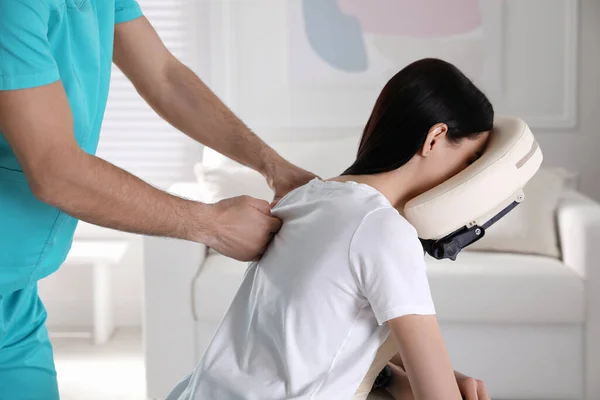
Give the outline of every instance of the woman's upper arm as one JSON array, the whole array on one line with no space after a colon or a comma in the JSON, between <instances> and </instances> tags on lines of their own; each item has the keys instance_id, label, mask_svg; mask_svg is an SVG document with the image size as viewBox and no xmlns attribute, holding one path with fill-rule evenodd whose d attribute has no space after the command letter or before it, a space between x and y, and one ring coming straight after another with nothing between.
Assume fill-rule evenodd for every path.
<instances>
[{"instance_id":1,"label":"woman's upper arm","mask_svg":"<svg viewBox=\"0 0 600 400\"><path fill-rule=\"evenodd\" d=\"M387 321L396 342L416 400L423 399L431 400L438 399L461 399L460 394L448 354L444 344L441 332L435 315L406 315Z\"/></svg>"},{"instance_id":2,"label":"woman's upper arm","mask_svg":"<svg viewBox=\"0 0 600 400\"><path fill-rule=\"evenodd\" d=\"M365 217L355 232L350 249L350 263L360 291L368 301L380 325L391 319L408 314L436 314L431 296L422 247L413 227L392 208L382 208L372 212Z\"/></svg>"},{"instance_id":3,"label":"woman's upper arm","mask_svg":"<svg viewBox=\"0 0 600 400\"><path fill-rule=\"evenodd\" d=\"M364 218L356 231L351 245L350 260L359 288L369 303L378 322L382 324L387 322L395 339L416 399L437 400L460 399L458 388L437 321L427 278L426 269L422 248L415 231L396 211L390 208L384 208L372 212Z\"/></svg>"}]
</instances>

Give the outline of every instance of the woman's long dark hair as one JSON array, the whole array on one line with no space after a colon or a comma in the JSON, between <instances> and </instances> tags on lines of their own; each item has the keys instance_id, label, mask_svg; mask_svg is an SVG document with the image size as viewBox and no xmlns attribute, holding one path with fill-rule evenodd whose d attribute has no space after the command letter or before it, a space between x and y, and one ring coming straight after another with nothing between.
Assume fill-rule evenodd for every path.
<instances>
[{"instance_id":1,"label":"woman's long dark hair","mask_svg":"<svg viewBox=\"0 0 600 400\"><path fill-rule=\"evenodd\" d=\"M474 138L482 132L493 129L494 110L488 99L469 79L452 64L438 59L422 59L409 65L397 73L385 86L379 96L369 119L364 129L356 160L343 174L348 175L374 174L395 170L410 160L424 144L430 128L437 123L445 123L448 127L447 136L449 140L457 142L464 138Z\"/></svg>"}]
</instances>

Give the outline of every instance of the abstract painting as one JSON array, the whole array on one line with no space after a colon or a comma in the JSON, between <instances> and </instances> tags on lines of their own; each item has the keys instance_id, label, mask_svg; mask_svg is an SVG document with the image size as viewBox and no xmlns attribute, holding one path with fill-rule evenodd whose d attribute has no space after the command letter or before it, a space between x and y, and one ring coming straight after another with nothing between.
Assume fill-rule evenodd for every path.
<instances>
[{"instance_id":1,"label":"abstract painting","mask_svg":"<svg viewBox=\"0 0 600 400\"><path fill-rule=\"evenodd\" d=\"M490 74L485 72L486 46L484 20L482 13L483 0L456 0L450 1L428 0L289 0L288 5L289 27L290 85L360 86L371 86L376 82L383 82L404 66L415 60L426 57L440 58L455 64L476 82L481 83Z\"/></svg>"}]
</instances>

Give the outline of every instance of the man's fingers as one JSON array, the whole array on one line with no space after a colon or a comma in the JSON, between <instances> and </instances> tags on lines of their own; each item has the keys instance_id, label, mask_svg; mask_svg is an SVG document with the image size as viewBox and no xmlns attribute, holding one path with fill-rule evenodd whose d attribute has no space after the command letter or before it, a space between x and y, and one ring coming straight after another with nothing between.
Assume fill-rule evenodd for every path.
<instances>
[{"instance_id":1,"label":"man's fingers","mask_svg":"<svg viewBox=\"0 0 600 400\"><path fill-rule=\"evenodd\" d=\"M250 197L246 197L247 204L256 209L262 213L266 215L271 216L271 208L268 202Z\"/></svg>"},{"instance_id":2,"label":"man's fingers","mask_svg":"<svg viewBox=\"0 0 600 400\"><path fill-rule=\"evenodd\" d=\"M249 197L246 199L249 205L267 216L268 216L267 224L268 232L273 233L271 234L277 233L280 229L282 224L281 220L271 215L271 206L265 201Z\"/></svg>"},{"instance_id":3,"label":"man's fingers","mask_svg":"<svg viewBox=\"0 0 600 400\"><path fill-rule=\"evenodd\" d=\"M280 219L273 217L269 217L268 225L269 227L269 232L271 232L273 234L277 233L280 229L282 225L282 221Z\"/></svg>"},{"instance_id":4,"label":"man's fingers","mask_svg":"<svg viewBox=\"0 0 600 400\"><path fill-rule=\"evenodd\" d=\"M279 196L277 197L275 197L273 201L270 204L270 208L273 209L278 203L281 199L281 197Z\"/></svg>"},{"instance_id":5,"label":"man's fingers","mask_svg":"<svg viewBox=\"0 0 600 400\"><path fill-rule=\"evenodd\" d=\"M269 239L268 243L265 244L257 255L250 260L253 261L260 261L267 249L275 234L276 233L273 233L269 234Z\"/></svg>"}]
</instances>

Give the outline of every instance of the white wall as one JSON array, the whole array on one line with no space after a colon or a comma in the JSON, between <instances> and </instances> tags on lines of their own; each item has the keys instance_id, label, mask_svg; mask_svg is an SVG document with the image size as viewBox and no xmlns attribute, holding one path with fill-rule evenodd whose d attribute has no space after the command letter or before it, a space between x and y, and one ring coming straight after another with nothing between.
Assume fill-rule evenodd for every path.
<instances>
[{"instance_id":1,"label":"white wall","mask_svg":"<svg viewBox=\"0 0 600 400\"><path fill-rule=\"evenodd\" d=\"M530 123L542 147L547 165L560 166L580 174L580 189L600 201L600 164L596 159L600 146L600 58L600 2L593 0L493 0L504 4L499 26L501 35L493 40L500 46L497 52L501 84L488 90L498 113L520 114ZM211 15L211 40L203 40L205 53L197 58L211 64L213 77L211 84L217 92L259 134L269 141L282 135L357 135L382 82L370 86L364 85L353 93L334 87L287 88L288 48L285 34L287 19L283 0L255 0L238 3L239 7L232 7L237 2L220 2ZM89 326L91 322L91 270L83 266L67 265L51 277L41 282L40 290L49 312L49 325L58 327ZM142 255L139 237L126 235L131 241L129 253L114 273L114 298L117 324L123 326L139 325L141 321L142 293ZM105 236L105 231L90 231L85 225L77 233L81 236ZM356 117L343 119L344 114ZM576 14L569 13L574 5Z\"/></svg>"},{"instance_id":2,"label":"white wall","mask_svg":"<svg viewBox=\"0 0 600 400\"><path fill-rule=\"evenodd\" d=\"M600 47L597 42L600 37L600 2L593 0L581 0L580 5L578 32L579 44L577 70L578 77L576 95L576 126L572 128L563 128L559 129L541 128L536 131L536 136L544 152L547 162L552 165L562 166L580 173L580 188L583 192L600 201L600 163L597 158L600 147L600 126L597 121L600 114ZM519 10L524 4L531 2L543 6L546 1L533 1L521 2L514 0L509 3L514 10ZM537 23L533 24L536 30L540 25L546 30L552 30L552 24L546 25L541 17ZM518 26L520 30L531 29L526 27L534 22L521 19ZM535 43L531 43L531 39L526 35L521 40L529 44L531 49L535 49ZM519 61L515 54L513 62L518 63ZM513 46L519 48L515 38ZM561 85L563 81L558 80L555 85ZM547 3L553 4L555 0Z\"/></svg>"},{"instance_id":3,"label":"white wall","mask_svg":"<svg viewBox=\"0 0 600 400\"><path fill-rule=\"evenodd\" d=\"M485 78L477 81L490 97L498 114L519 115L528 122L542 146L547 165L564 167L580 176L580 189L600 201L600 164L594 161L596 150L600 149L600 130L595 118L600 112L600 47L596 42L600 36L600 2L592 0L495 0L491 2L481 0L484 24ZM380 88L387 80L361 77L346 79L337 75L328 82L293 83L290 78L291 46L288 39L289 23L289 7L298 7L299 1L254 0L243 2L226 2L221 8L220 29L211 32L219 41L218 51L213 54L216 73L213 86L232 108L260 135L268 141L287 135L303 136L356 135L360 133ZM408 39L398 39L399 64L410 55L421 57L428 54ZM435 55L441 53L452 59L453 54L441 51L441 44L431 41L426 43ZM460 62L460 56L453 57Z\"/></svg>"}]
</instances>

